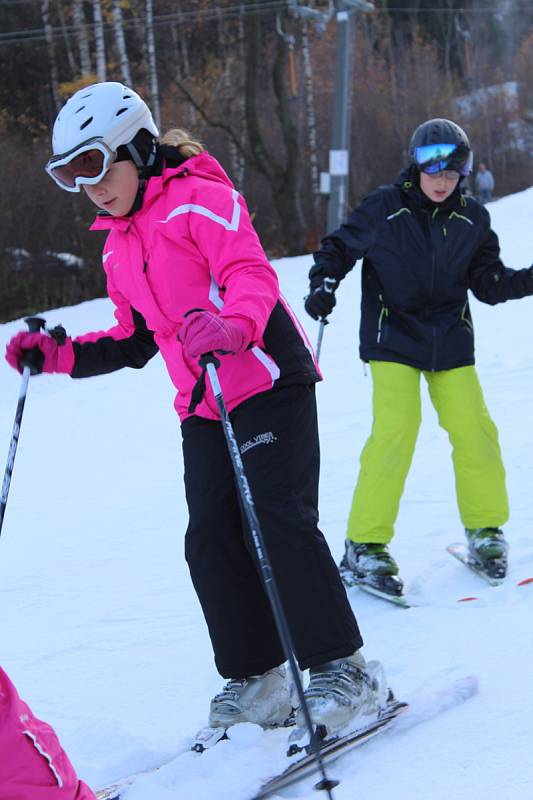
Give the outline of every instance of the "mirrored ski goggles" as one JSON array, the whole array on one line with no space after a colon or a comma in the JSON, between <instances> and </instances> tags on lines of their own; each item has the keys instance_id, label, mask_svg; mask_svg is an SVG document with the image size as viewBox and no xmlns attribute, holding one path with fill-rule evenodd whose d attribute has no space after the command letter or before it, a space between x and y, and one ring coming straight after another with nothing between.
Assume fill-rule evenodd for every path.
<instances>
[{"instance_id":1,"label":"mirrored ski goggles","mask_svg":"<svg viewBox=\"0 0 533 800\"><path fill-rule=\"evenodd\" d=\"M101 139L90 139L66 153L54 156L49 160L45 168L47 172L62 189L73 192L80 192L80 184L96 184L102 179L116 158L116 153L110 150Z\"/></svg>"},{"instance_id":2,"label":"mirrored ski goggles","mask_svg":"<svg viewBox=\"0 0 533 800\"><path fill-rule=\"evenodd\" d=\"M462 145L446 144L433 144L415 148L414 153L415 160L421 171L427 174L435 174L442 171L449 170L455 170L462 176L466 176L472 171L473 161L473 152Z\"/></svg>"}]
</instances>

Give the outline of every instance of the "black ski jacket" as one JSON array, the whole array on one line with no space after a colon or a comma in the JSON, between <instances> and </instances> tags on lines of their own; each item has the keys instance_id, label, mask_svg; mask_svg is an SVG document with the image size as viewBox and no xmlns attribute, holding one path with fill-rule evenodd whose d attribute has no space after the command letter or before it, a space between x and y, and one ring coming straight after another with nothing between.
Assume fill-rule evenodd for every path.
<instances>
[{"instance_id":1,"label":"black ski jacket","mask_svg":"<svg viewBox=\"0 0 533 800\"><path fill-rule=\"evenodd\" d=\"M474 364L474 335L468 300L468 288L481 301L492 304L533 295L533 268L518 270L506 268L501 261L498 238L490 226L490 217L486 209L473 198L462 196L458 187L446 201L436 205L419 190L416 172L407 169L399 177L395 184L379 187L352 212L346 224L324 238L309 275L312 290L320 285L325 276L340 282L358 259L363 258L360 336L360 356L364 361L381 360L403 363L423 370L438 371Z\"/></svg>"}]
</instances>

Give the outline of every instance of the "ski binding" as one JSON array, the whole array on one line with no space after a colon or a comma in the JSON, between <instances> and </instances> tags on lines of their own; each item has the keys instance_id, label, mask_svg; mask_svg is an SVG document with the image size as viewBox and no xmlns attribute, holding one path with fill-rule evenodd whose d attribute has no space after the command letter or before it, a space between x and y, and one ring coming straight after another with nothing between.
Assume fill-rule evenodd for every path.
<instances>
[{"instance_id":1,"label":"ski binding","mask_svg":"<svg viewBox=\"0 0 533 800\"><path fill-rule=\"evenodd\" d=\"M315 733L320 742L320 754L325 765L331 763L342 755L359 746L388 728L400 714L408 710L408 704L397 701L392 696L387 704L378 714L374 720L361 728L343 735L339 735L328 738L321 738L325 730L319 725ZM252 800L262 800L299 781L316 771L317 767L316 756L309 744L300 746L294 743L289 749L287 756L292 756L303 753L279 775L264 783L254 796ZM318 785L314 788L325 788Z\"/></svg>"},{"instance_id":2,"label":"ski binding","mask_svg":"<svg viewBox=\"0 0 533 800\"><path fill-rule=\"evenodd\" d=\"M351 588L356 587L368 593L404 608L410 608L412 605L402 592L388 592L366 581L362 578L357 578L351 570L341 568L340 566L339 570L342 580L346 588ZM396 576L388 576L393 578Z\"/></svg>"},{"instance_id":3,"label":"ski binding","mask_svg":"<svg viewBox=\"0 0 533 800\"><path fill-rule=\"evenodd\" d=\"M452 543L446 547L447 552L449 553L471 570L482 578L492 586L500 586L505 579L505 574L502 577L492 576L485 571L480 564L471 557L465 544L461 543Z\"/></svg>"},{"instance_id":4,"label":"ski binding","mask_svg":"<svg viewBox=\"0 0 533 800\"><path fill-rule=\"evenodd\" d=\"M227 734L228 728L222 727L215 727L205 726L198 732L194 738L194 741L190 749L194 752L201 753L217 744L218 742L229 738Z\"/></svg>"}]
</instances>

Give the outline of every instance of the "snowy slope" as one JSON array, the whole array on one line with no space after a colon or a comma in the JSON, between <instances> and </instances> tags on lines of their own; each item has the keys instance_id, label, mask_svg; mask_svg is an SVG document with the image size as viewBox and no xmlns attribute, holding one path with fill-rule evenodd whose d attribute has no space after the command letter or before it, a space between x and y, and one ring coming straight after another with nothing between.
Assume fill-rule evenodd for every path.
<instances>
[{"instance_id":1,"label":"snowy slope","mask_svg":"<svg viewBox=\"0 0 533 800\"><path fill-rule=\"evenodd\" d=\"M88 381L46 376L31 381L0 548L0 661L36 713L53 724L82 776L95 787L169 760L169 766L134 783L127 800L245 800L283 761L284 734L240 730L240 741L226 742L200 757L186 752L189 736L204 723L210 698L220 687L205 627L182 554L187 516L183 492L179 428L172 406L173 392L159 355L140 372L129 370ZM525 800L533 797L531 665L533 661L533 585L517 588L516 582L533 574L533 426L530 421L533 390L531 335L532 299L491 308L471 301L477 336L477 365L488 405L500 431L513 516L505 528L513 548L509 580L499 588L488 587L445 553L446 543L461 538L448 443L424 390L422 427L392 546L408 590L421 606L402 610L353 590L349 593L365 638L365 655L382 659L397 695L408 699L471 673L479 677L480 692L465 704L412 729L379 738L330 770L342 782L334 798L376 800L394 794L395 799ZM357 473L359 452L370 429L370 381L357 357L359 268L343 282L332 321L325 331L321 362L326 379L318 388L322 446L321 523L336 558L342 553L346 518ZM532 189L493 203L490 209L508 266L529 266L533 250ZM113 325L110 303L101 300L46 313L48 324L63 323L72 335ZM310 256L276 262L283 290L315 342L318 326L305 316L302 305ZM0 365L0 440L7 453L20 379L3 361ZM21 322L0 326L0 349L19 327ZM309 782L290 796L318 797ZM475 595L480 599L458 604L458 598Z\"/></svg>"}]
</instances>

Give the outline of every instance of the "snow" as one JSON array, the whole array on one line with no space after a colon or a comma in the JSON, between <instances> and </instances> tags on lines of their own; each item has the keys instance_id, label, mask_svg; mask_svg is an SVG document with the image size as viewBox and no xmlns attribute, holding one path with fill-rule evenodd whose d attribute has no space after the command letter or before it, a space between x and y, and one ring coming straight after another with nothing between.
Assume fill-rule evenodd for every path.
<instances>
[{"instance_id":1,"label":"snow","mask_svg":"<svg viewBox=\"0 0 533 800\"><path fill-rule=\"evenodd\" d=\"M233 739L200 756L187 751L191 735L205 723L210 697L221 688L201 612L182 553L187 516L183 490L179 427L172 406L173 390L159 356L140 371L128 370L87 381L74 381L59 375L31 379L0 546L0 661L36 714L53 724L80 774L95 788L120 778L168 762L166 767L137 779L126 795L127 800L244 800L284 764L285 731L263 733L254 726L242 726ZM497 589L486 584L445 553L445 545L463 536L456 506L448 440L423 389L423 422L392 545L409 593L420 605L407 611L352 589L349 595L364 634L366 657L382 659L397 697L411 699L442 690L472 674L480 680L477 695L420 724L380 736L329 769L342 782L334 794L336 800L420 799L517 800L531 798L531 746L533 635L533 585L516 585L533 574L531 538L533 468L531 298L491 308L471 300L477 337L477 365L488 406L498 426L507 471L512 517L505 529L512 546L509 579ZM324 336L321 361L326 380L318 387L322 448L321 523L336 559L340 558L359 456L371 424L370 380L357 356L359 270L356 266L338 291L338 303ZM528 267L533 249L533 188L489 206L506 265ZM112 306L105 299L45 313L49 326L62 323L72 335L112 326ZM283 291L315 342L318 326L303 313L302 303L311 256L276 261ZM3 361L0 367L0 437L7 455L20 379ZM317 798L309 780L283 796ZM0 348L22 326L19 321L0 326Z\"/></svg>"},{"instance_id":2,"label":"snow","mask_svg":"<svg viewBox=\"0 0 533 800\"><path fill-rule=\"evenodd\" d=\"M65 266L74 268L79 269L83 268L84 264L84 260L78 256L67 252L62 252L54 253L50 252L46 254L53 256L63 263Z\"/></svg>"},{"instance_id":3,"label":"snow","mask_svg":"<svg viewBox=\"0 0 533 800\"><path fill-rule=\"evenodd\" d=\"M518 107L518 102L519 86L517 81L509 81L480 88L468 94L454 98L453 103L458 112L464 115L473 116L489 104L501 104L506 111L515 112Z\"/></svg>"}]
</instances>

